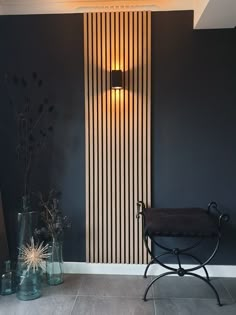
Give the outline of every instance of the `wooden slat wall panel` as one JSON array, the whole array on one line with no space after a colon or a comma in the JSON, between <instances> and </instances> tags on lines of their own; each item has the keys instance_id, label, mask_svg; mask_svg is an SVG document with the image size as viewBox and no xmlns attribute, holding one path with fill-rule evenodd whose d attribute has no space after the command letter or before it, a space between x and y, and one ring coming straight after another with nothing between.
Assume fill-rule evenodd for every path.
<instances>
[{"instance_id":1,"label":"wooden slat wall panel","mask_svg":"<svg viewBox=\"0 0 236 315\"><path fill-rule=\"evenodd\" d=\"M151 199L151 16L150 12L113 12L111 13L90 13L84 14L85 98L86 144L86 256L87 262L111 263L147 263L148 255L142 240L142 224L136 220L136 202L141 199L150 207ZM111 69L121 69L123 72L124 90L111 90Z\"/></svg>"}]
</instances>

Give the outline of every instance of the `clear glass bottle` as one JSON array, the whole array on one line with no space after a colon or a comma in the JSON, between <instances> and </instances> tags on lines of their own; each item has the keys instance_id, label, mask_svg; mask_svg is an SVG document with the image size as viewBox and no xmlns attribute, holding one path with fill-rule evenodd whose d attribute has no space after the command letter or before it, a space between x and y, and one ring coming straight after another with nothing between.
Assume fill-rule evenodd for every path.
<instances>
[{"instance_id":1,"label":"clear glass bottle","mask_svg":"<svg viewBox=\"0 0 236 315\"><path fill-rule=\"evenodd\" d=\"M15 293L15 272L11 270L11 261L9 260L7 261L5 261L5 271L1 276L1 295L9 295Z\"/></svg>"},{"instance_id":2,"label":"clear glass bottle","mask_svg":"<svg viewBox=\"0 0 236 315\"><path fill-rule=\"evenodd\" d=\"M47 282L50 285L57 285L63 283L63 265L62 246L62 242L53 240L53 242L49 245L48 249L48 253L51 255L47 258L46 264L46 268Z\"/></svg>"}]
</instances>

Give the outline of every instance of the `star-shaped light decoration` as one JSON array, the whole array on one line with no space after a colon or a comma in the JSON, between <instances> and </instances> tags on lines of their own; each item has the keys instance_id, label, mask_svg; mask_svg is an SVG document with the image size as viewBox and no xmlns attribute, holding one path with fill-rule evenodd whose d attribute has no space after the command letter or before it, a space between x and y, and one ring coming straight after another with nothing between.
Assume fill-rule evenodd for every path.
<instances>
[{"instance_id":1,"label":"star-shaped light decoration","mask_svg":"<svg viewBox=\"0 0 236 315\"><path fill-rule=\"evenodd\" d=\"M43 241L40 245L36 244L35 246L33 236L31 239L31 244L24 245L20 248L19 249L19 257L27 267L27 273L32 267L33 271L33 272L38 271L39 268L45 269L44 260L44 259L48 258L51 254L47 253L48 248L48 244L45 246L43 246Z\"/></svg>"}]
</instances>

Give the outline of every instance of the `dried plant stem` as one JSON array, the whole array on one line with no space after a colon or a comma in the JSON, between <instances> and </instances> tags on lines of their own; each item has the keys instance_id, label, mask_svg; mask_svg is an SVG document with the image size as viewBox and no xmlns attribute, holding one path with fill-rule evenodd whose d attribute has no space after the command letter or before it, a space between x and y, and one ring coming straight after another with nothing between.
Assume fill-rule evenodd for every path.
<instances>
[{"instance_id":1,"label":"dried plant stem","mask_svg":"<svg viewBox=\"0 0 236 315\"><path fill-rule=\"evenodd\" d=\"M42 195L40 193L40 197L41 205L47 210L46 213L47 218L46 219L48 223L49 221L48 216L49 214L52 219L53 217L52 213L47 204L48 204L49 200L45 202L43 199ZM48 228L52 236L53 241L55 239L54 230L52 226L50 225L52 224L48 224Z\"/></svg>"},{"instance_id":2,"label":"dried plant stem","mask_svg":"<svg viewBox=\"0 0 236 315\"><path fill-rule=\"evenodd\" d=\"M31 132L34 130L39 123L43 117L45 113L46 112L42 112L39 117L35 123L32 127L30 131Z\"/></svg>"},{"instance_id":3,"label":"dried plant stem","mask_svg":"<svg viewBox=\"0 0 236 315\"><path fill-rule=\"evenodd\" d=\"M31 166L32 162L32 154L30 151L27 164L25 172L25 187L24 192L26 197L29 193L29 189L30 179Z\"/></svg>"}]
</instances>

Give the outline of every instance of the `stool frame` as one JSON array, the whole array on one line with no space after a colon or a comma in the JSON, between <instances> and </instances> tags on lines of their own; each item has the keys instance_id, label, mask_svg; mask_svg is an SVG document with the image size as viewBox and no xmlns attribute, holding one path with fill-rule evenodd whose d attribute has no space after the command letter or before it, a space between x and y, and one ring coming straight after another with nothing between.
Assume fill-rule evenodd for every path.
<instances>
[{"instance_id":1,"label":"stool frame","mask_svg":"<svg viewBox=\"0 0 236 315\"><path fill-rule=\"evenodd\" d=\"M168 271L154 278L148 285L144 293L143 301L147 301L147 295L149 290L154 283L163 277L170 275L177 275L181 277L186 276L192 276L202 280L211 288L215 295L219 306L222 306L219 295L216 289L211 282L206 266L215 256L219 248L221 237L221 230L223 222L228 222L230 218L228 214L225 214L220 211L217 206L217 203L213 201L209 203L207 211L208 213L212 212L217 215L218 219L218 232L216 236L216 243L215 247L210 255L208 259L203 262L198 258L194 255L187 252L200 245L205 237L201 237L191 246L182 249L178 248L171 248L164 246L156 241L151 235L149 235L147 230L145 230L145 215L144 213L145 205L141 200L137 204L138 208L137 217L138 220L142 215L143 233L143 240L148 252L152 258L145 269L144 274L144 278L147 278L147 273L149 268L152 264L157 263L161 266L170 271ZM171 267L164 263L160 261L159 257L160 258L169 255L173 255L176 257L178 264L178 268ZM180 256L186 256L191 258L199 264L195 267L191 268L183 268L181 261ZM154 244L164 250L165 252L155 257L148 245L148 238L150 238L152 244ZM201 276L193 272L201 268L204 270L206 277Z\"/></svg>"}]
</instances>

